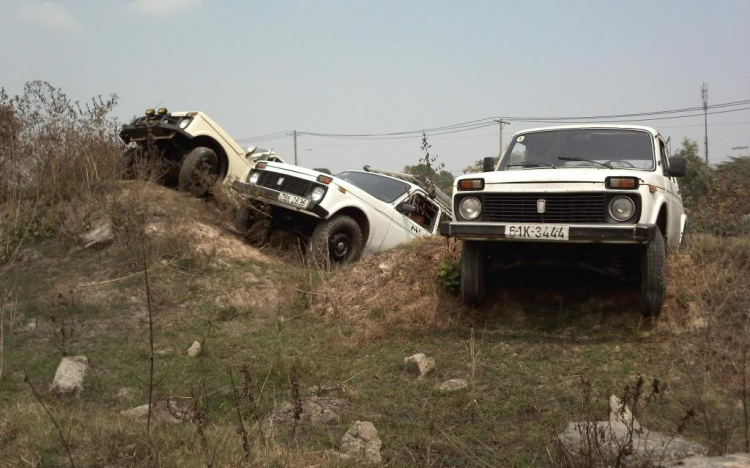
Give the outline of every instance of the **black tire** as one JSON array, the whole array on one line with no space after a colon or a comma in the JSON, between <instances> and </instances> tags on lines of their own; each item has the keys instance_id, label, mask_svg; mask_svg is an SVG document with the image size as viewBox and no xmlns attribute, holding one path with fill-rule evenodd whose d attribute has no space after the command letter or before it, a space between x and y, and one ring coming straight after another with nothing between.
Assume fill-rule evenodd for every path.
<instances>
[{"instance_id":1,"label":"black tire","mask_svg":"<svg viewBox=\"0 0 750 468\"><path fill-rule=\"evenodd\" d=\"M205 147L197 147L188 153L185 157L181 166L179 175L178 184L180 190L190 193L198 197L204 197L208 195L209 188L219 175L219 161L215 152L209 148Z\"/></svg>"},{"instance_id":2,"label":"black tire","mask_svg":"<svg viewBox=\"0 0 750 468\"><path fill-rule=\"evenodd\" d=\"M468 305L473 306L479 305L484 299L486 292L486 250L484 242L478 241L463 241L462 252L460 265L461 271L461 293L463 302Z\"/></svg>"},{"instance_id":3,"label":"black tire","mask_svg":"<svg viewBox=\"0 0 750 468\"><path fill-rule=\"evenodd\" d=\"M665 240L658 226L653 238L643 249L641 253L641 298L643 309L643 313L645 317L657 317L660 313L665 300L666 292L666 249Z\"/></svg>"},{"instance_id":4,"label":"black tire","mask_svg":"<svg viewBox=\"0 0 750 468\"><path fill-rule=\"evenodd\" d=\"M245 235L255 223L257 220L253 214L253 210L249 207L244 205L240 205L237 209L234 222L236 228L240 234Z\"/></svg>"},{"instance_id":5,"label":"black tire","mask_svg":"<svg viewBox=\"0 0 750 468\"><path fill-rule=\"evenodd\" d=\"M135 168L140 150L139 148L127 148L123 153L118 166L118 174L121 179L126 180L133 179L135 176Z\"/></svg>"},{"instance_id":6,"label":"black tire","mask_svg":"<svg viewBox=\"0 0 750 468\"><path fill-rule=\"evenodd\" d=\"M310 239L309 246L313 260L316 264L326 266L340 266L356 261L361 257L363 248L363 235L360 227L354 219L345 215L339 215L321 222L316 226Z\"/></svg>"}]
</instances>

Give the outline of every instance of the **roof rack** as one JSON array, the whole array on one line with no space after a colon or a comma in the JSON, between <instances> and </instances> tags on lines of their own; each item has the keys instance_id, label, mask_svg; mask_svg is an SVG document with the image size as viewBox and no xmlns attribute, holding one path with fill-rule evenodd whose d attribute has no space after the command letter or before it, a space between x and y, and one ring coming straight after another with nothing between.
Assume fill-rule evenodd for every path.
<instances>
[{"instance_id":1,"label":"roof rack","mask_svg":"<svg viewBox=\"0 0 750 468\"><path fill-rule=\"evenodd\" d=\"M452 212L452 204L451 197L444 192L425 176L383 170L373 169L369 165L365 165L362 169L366 172L374 173L388 176L400 179L420 187L432 198L445 209L449 212Z\"/></svg>"}]
</instances>

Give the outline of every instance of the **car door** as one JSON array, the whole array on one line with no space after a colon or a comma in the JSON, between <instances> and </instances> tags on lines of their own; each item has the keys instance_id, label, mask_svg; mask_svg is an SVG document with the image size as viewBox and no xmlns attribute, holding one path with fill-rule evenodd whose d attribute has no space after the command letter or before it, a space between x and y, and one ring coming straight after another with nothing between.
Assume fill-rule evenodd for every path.
<instances>
[{"instance_id":1,"label":"car door","mask_svg":"<svg viewBox=\"0 0 750 468\"><path fill-rule=\"evenodd\" d=\"M381 247L381 250L385 250L401 243L407 242L417 237L433 235L435 233L440 217L440 208L421 190L417 190L412 192L403 200L394 205L392 215L391 226ZM419 212L415 213L402 213L396 209L402 203L409 203L418 207Z\"/></svg>"},{"instance_id":2,"label":"car door","mask_svg":"<svg viewBox=\"0 0 750 468\"><path fill-rule=\"evenodd\" d=\"M684 210L679 189L677 178L667 175L669 170L669 155L668 147L660 136L658 139L666 194L668 206L667 233L663 233L670 239L675 238L679 238L679 234L681 230L681 218Z\"/></svg>"}]
</instances>

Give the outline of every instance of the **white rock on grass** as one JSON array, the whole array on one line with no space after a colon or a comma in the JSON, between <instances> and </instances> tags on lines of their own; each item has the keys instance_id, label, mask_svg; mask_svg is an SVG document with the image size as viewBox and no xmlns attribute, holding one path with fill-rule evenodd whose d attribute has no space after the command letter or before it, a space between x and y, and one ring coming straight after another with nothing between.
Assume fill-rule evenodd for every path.
<instances>
[{"instance_id":1,"label":"white rock on grass","mask_svg":"<svg viewBox=\"0 0 750 468\"><path fill-rule=\"evenodd\" d=\"M435 365L435 360L432 358L428 358L424 353L418 353L404 359L404 363L408 372L415 376L420 378L424 376L434 369Z\"/></svg>"},{"instance_id":2,"label":"white rock on grass","mask_svg":"<svg viewBox=\"0 0 750 468\"><path fill-rule=\"evenodd\" d=\"M114 241L114 234L112 226L109 222L103 222L85 233L81 236L81 240L84 244L83 248L98 247L103 247Z\"/></svg>"},{"instance_id":3,"label":"white rock on grass","mask_svg":"<svg viewBox=\"0 0 750 468\"><path fill-rule=\"evenodd\" d=\"M77 356L73 357L64 357L61 361L57 368L54 379L50 387L50 391L59 394L78 393L83 390L83 381L89 366L88 359L84 356Z\"/></svg>"},{"instance_id":4,"label":"white rock on grass","mask_svg":"<svg viewBox=\"0 0 750 468\"><path fill-rule=\"evenodd\" d=\"M195 340L188 350L187 353L189 357L194 358L200 355L202 350L202 347L200 342L196 341Z\"/></svg>"},{"instance_id":5,"label":"white rock on grass","mask_svg":"<svg viewBox=\"0 0 750 468\"><path fill-rule=\"evenodd\" d=\"M468 388L468 382L464 379L452 379L441 383L434 386L434 391L441 393L449 393L459 391Z\"/></svg>"},{"instance_id":6,"label":"white rock on grass","mask_svg":"<svg viewBox=\"0 0 750 468\"><path fill-rule=\"evenodd\" d=\"M165 403L158 402L153 406L152 419L155 423L164 422L172 424L176 424L182 422L180 419L174 417L169 411ZM120 415L125 418L134 421L140 421L147 420L150 404L145 404L143 405L126 410L120 412Z\"/></svg>"},{"instance_id":7,"label":"white rock on grass","mask_svg":"<svg viewBox=\"0 0 750 468\"><path fill-rule=\"evenodd\" d=\"M609 420L614 423L619 422L629 426L632 424L633 429L640 429L641 427L639 423L635 420L631 411L627 405L623 403L616 395L611 395L609 400L610 412Z\"/></svg>"},{"instance_id":8,"label":"white rock on grass","mask_svg":"<svg viewBox=\"0 0 750 468\"><path fill-rule=\"evenodd\" d=\"M625 446L632 437L632 454L626 457L623 467L640 466L646 462L667 462L678 460L697 455L705 455L708 451L706 447L681 437L645 429L633 430L621 422L598 421L600 422L570 422L564 432L558 436L560 442L570 451L574 453L581 453L590 449L592 443L596 444L598 451L605 460L606 466L614 465L620 447Z\"/></svg>"},{"instance_id":9,"label":"white rock on grass","mask_svg":"<svg viewBox=\"0 0 750 468\"><path fill-rule=\"evenodd\" d=\"M382 460L380 452L382 444L375 427L371 422L365 421L355 421L347 432L343 436L340 443L340 455L346 459L353 459L375 464L381 463Z\"/></svg>"},{"instance_id":10,"label":"white rock on grass","mask_svg":"<svg viewBox=\"0 0 750 468\"><path fill-rule=\"evenodd\" d=\"M677 461L668 463L665 467L696 468L745 468L750 467L750 453L739 453L730 455L713 457L690 457Z\"/></svg>"}]
</instances>

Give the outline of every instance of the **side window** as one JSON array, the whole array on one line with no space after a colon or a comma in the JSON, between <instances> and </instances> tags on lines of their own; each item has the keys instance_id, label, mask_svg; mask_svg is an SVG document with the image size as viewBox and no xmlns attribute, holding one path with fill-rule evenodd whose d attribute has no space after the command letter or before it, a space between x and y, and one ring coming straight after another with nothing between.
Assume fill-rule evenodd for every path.
<instances>
[{"instance_id":1,"label":"side window","mask_svg":"<svg viewBox=\"0 0 750 468\"><path fill-rule=\"evenodd\" d=\"M658 139L659 145L659 153L660 161L662 168L663 172L667 172L669 165L669 157L666 146L663 140L660 138Z\"/></svg>"},{"instance_id":2,"label":"side window","mask_svg":"<svg viewBox=\"0 0 750 468\"><path fill-rule=\"evenodd\" d=\"M439 211L438 207L430 200L421 194L416 192L410 199L410 203L414 205L417 209L416 213L411 213L407 215L411 221L419 225L423 229L431 233L439 221L438 217Z\"/></svg>"},{"instance_id":3,"label":"side window","mask_svg":"<svg viewBox=\"0 0 750 468\"><path fill-rule=\"evenodd\" d=\"M525 144L516 141L509 159L509 165L520 164L526 161L526 148Z\"/></svg>"}]
</instances>

